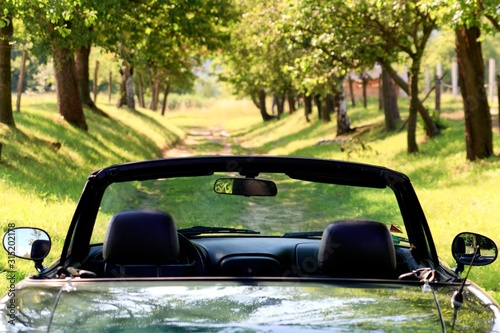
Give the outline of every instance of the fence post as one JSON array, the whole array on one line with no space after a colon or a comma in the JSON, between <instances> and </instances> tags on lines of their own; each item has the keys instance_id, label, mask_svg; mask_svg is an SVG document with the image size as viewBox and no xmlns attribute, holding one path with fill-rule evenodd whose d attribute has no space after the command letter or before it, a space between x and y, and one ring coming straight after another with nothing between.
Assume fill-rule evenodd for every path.
<instances>
[{"instance_id":1,"label":"fence post","mask_svg":"<svg viewBox=\"0 0 500 333\"><path fill-rule=\"evenodd\" d=\"M495 59L491 58L490 57L489 64L489 82L488 84L490 101L493 102L494 98L495 75L495 70L496 72L495 65Z\"/></svg>"},{"instance_id":2,"label":"fence post","mask_svg":"<svg viewBox=\"0 0 500 333\"><path fill-rule=\"evenodd\" d=\"M429 93L431 89L430 82L430 74L429 65L426 65L425 74L425 91L427 95Z\"/></svg>"},{"instance_id":3,"label":"fence post","mask_svg":"<svg viewBox=\"0 0 500 333\"><path fill-rule=\"evenodd\" d=\"M452 62L452 89L453 97L456 99L458 95L458 65L456 61Z\"/></svg>"},{"instance_id":4,"label":"fence post","mask_svg":"<svg viewBox=\"0 0 500 333\"><path fill-rule=\"evenodd\" d=\"M440 109L441 99L441 77L436 74L435 77L435 89L436 93L435 108L438 113L439 113Z\"/></svg>"},{"instance_id":5,"label":"fence post","mask_svg":"<svg viewBox=\"0 0 500 333\"><path fill-rule=\"evenodd\" d=\"M498 113L499 129L499 133L500 131L500 73L498 73L497 76L497 90L498 108Z\"/></svg>"}]
</instances>

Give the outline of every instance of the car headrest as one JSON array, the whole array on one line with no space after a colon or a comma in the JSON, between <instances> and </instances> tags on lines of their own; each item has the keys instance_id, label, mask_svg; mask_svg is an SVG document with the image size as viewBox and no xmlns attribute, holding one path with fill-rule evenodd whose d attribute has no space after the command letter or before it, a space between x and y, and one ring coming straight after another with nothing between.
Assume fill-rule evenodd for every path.
<instances>
[{"instance_id":1,"label":"car headrest","mask_svg":"<svg viewBox=\"0 0 500 333\"><path fill-rule=\"evenodd\" d=\"M165 212L150 210L132 210L128 211L122 211L114 215L110 220L107 228L103 246L103 257L106 262L122 265L158 265L171 263L176 260L179 254L179 242L176 227L171 216Z\"/></svg>"},{"instance_id":2,"label":"car headrest","mask_svg":"<svg viewBox=\"0 0 500 333\"><path fill-rule=\"evenodd\" d=\"M323 274L338 277L371 278L394 278L396 269L396 257L394 244L389 230L385 224L379 222L366 220L347 220L330 223L325 229L323 233L318 255L318 264Z\"/></svg>"}]
</instances>

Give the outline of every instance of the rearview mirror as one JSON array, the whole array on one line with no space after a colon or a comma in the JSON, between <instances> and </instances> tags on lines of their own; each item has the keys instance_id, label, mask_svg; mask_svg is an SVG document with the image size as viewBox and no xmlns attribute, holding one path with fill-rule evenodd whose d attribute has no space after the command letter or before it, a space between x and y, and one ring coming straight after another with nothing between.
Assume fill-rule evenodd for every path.
<instances>
[{"instance_id":1,"label":"rearview mirror","mask_svg":"<svg viewBox=\"0 0 500 333\"><path fill-rule=\"evenodd\" d=\"M43 229L33 228L21 227L9 230L3 237L3 246L10 256L31 260L36 262L40 262L49 254L51 246L51 241L49 236Z\"/></svg>"},{"instance_id":2,"label":"rearview mirror","mask_svg":"<svg viewBox=\"0 0 500 333\"><path fill-rule=\"evenodd\" d=\"M479 234L467 232L457 234L452 243L452 254L457 263L464 265L482 266L491 264L496 260L498 253L498 249L494 241L489 238ZM474 255L476 248L478 249L475 255Z\"/></svg>"},{"instance_id":3,"label":"rearview mirror","mask_svg":"<svg viewBox=\"0 0 500 333\"><path fill-rule=\"evenodd\" d=\"M248 196L277 196L277 188L275 183L271 181L259 179L247 178L221 178L217 179L214 185L214 191L219 194L226 194Z\"/></svg>"}]
</instances>

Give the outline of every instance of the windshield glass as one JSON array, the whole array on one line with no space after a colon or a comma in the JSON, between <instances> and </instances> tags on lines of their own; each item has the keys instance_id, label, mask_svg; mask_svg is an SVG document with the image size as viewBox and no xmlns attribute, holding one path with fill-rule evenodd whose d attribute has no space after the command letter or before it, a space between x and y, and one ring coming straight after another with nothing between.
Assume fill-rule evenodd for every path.
<instances>
[{"instance_id":1,"label":"windshield glass","mask_svg":"<svg viewBox=\"0 0 500 333\"><path fill-rule=\"evenodd\" d=\"M247 229L259 232L261 236L281 236L288 233L298 233L297 237L305 237L299 233L316 232L315 236L319 237L326 226L333 221L349 219L368 219L385 223L391 231L397 244L404 242L407 237L399 208L394 194L390 188L380 189L336 185L296 180L280 174L260 174L258 179L272 180L276 185L278 193L274 196L249 196L220 194L214 191L214 185L219 178L228 177L228 174L216 174L211 176L189 177L119 183L110 184L103 196L91 243L102 243L108 222L113 214L123 210L140 209L149 209L165 211L172 215L178 230L197 226ZM212 236L221 230L211 230L204 233Z\"/></svg>"}]
</instances>

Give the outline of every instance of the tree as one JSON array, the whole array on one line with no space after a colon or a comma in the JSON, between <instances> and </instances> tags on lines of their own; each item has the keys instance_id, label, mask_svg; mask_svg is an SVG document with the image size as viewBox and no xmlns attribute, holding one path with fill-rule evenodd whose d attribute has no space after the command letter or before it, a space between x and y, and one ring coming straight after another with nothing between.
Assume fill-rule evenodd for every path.
<instances>
[{"instance_id":1,"label":"tree","mask_svg":"<svg viewBox=\"0 0 500 333\"><path fill-rule=\"evenodd\" d=\"M446 11L444 22L452 26L455 31L455 47L459 72L459 81L464 109L466 150L466 158L471 161L487 158L493 155L493 140L491 115L486 91L484 87L485 79L485 70L481 44L481 30L488 32L500 31L500 14L497 1L447 1L442 9Z\"/></svg>"},{"instance_id":2,"label":"tree","mask_svg":"<svg viewBox=\"0 0 500 333\"><path fill-rule=\"evenodd\" d=\"M467 28L464 26L456 29L456 44L457 62L459 70L459 79L460 89L464 103L466 150L466 155L467 159L472 161L489 157L493 154L492 123L487 94L484 87L485 77L484 61L482 56L481 43L478 41L480 37L480 28L474 26Z\"/></svg>"},{"instance_id":3,"label":"tree","mask_svg":"<svg viewBox=\"0 0 500 333\"><path fill-rule=\"evenodd\" d=\"M347 113L345 98L345 79L349 71L364 67L363 59L355 56L357 48L355 44L352 33L348 28L345 15L349 13L343 2L334 0L321 2L310 0L294 1L288 11L283 23L284 31L288 33L290 46L299 49L295 52L296 58L290 69L293 74L293 83L300 92L304 92L306 96L310 94L319 95L327 102L333 97L335 108L337 124L337 135L347 134L352 130ZM329 120L328 114L323 114L322 120ZM373 65L372 61L369 65Z\"/></svg>"},{"instance_id":4,"label":"tree","mask_svg":"<svg viewBox=\"0 0 500 333\"><path fill-rule=\"evenodd\" d=\"M60 115L68 122L84 130L88 130L88 128L83 111L80 94L75 60L74 55L70 47L60 46L57 38L52 39L52 50L54 62L56 85L57 102ZM51 30L55 31L55 26L51 24Z\"/></svg>"},{"instance_id":5,"label":"tree","mask_svg":"<svg viewBox=\"0 0 500 333\"><path fill-rule=\"evenodd\" d=\"M16 17L23 21L26 31L34 45L35 54L42 57L53 56L59 113L66 121L84 130L88 129L83 111L79 89L74 53L78 48L89 43L91 37L90 28L96 20L96 13L92 6L92 0L81 0L77 1L65 0L54 2L40 2L36 0L11 1L16 7Z\"/></svg>"},{"instance_id":6,"label":"tree","mask_svg":"<svg viewBox=\"0 0 500 333\"><path fill-rule=\"evenodd\" d=\"M431 3L425 3L418 1L403 1L395 0L389 1L371 0L369 1L355 1L356 4L350 7L350 18L354 18L353 23L356 30L363 29L368 38L376 45L368 53L370 57L374 57L379 62L398 85L410 95L410 106L408 122L407 147L408 154L418 152L418 146L416 140L416 133L417 115L420 114L425 124L427 135L431 137L439 134L439 130L427 111L423 106L419 98L419 76L425 48L433 30L437 27L435 14L436 5ZM392 63L401 59L399 54L404 54L410 62L409 69L409 84L404 81L392 67Z\"/></svg>"},{"instance_id":7,"label":"tree","mask_svg":"<svg viewBox=\"0 0 500 333\"><path fill-rule=\"evenodd\" d=\"M399 110L397 102L397 98L395 88L392 79L386 70L382 70L381 79L383 99L383 108L385 116L385 129L388 131L392 131L396 129L396 120L400 118L399 114Z\"/></svg>"},{"instance_id":8,"label":"tree","mask_svg":"<svg viewBox=\"0 0 500 333\"><path fill-rule=\"evenodd\" d=\"M238 95L250 96L255 105L259 108L263 121L268 121L279 117L283 112L285 99L289 97L289 105L294 105L292 100L297 92L293 83L292 74L288 69L296 57L295 53L297 49L289 47L287 40L288 36L282 32L280 20L285 12L286 6L283 1L274 0L270 1L259 0L242 4L242 12L241 19L232 31L230 44L228 48L229 52L221 56L224 65L222 71L218 73L219 79L224 82L230 83ZM276 98L278 109L277 116L270 115L267 110L265 101L268 94Z\"/></svg>"},{"instance_id":9,"label":"tree","mask_svg":"<svg viewBox=\"0 0 500 333\"><path fill-rule=\"evenodd\" d=\"M89 61L91 50L91 45L84 45L76 50L75 55L75 60L76 70L78 82L78 86L80 94L82 104L87 107L92 111L96 113L105 117L109 117L107 114L97 107L97 106L90 96Z\"/></svg>"},{"instance_id":10,"label":"tree","mask_svg":"<svg viewBox=\"0 0 500 333\"><path fill-rule=\"evenodd\" d=\"M154 109L158 108L160 90L169 83L181 82L185 84L189 79L193 66L199 64L199 59L223 47L227 39L227 27L236 17L232 2L228 0L172 1L167 2L149 1L135 1L113 0L113 4L105 15L105 19L100 21L96 28L98 38L96 43L114 54L126 64L127 68L121 70L122 75L132 77L133 73L137 71L143 74L142 78L148 78L153 99L150 108ZM133 89L129 89L127 98L127 91L122 89L120 106L127 101L130 108L133 100ZM122 76L122 82L126 82L127 78ZM117 25L121 29L114 29Z\"/></svg>"},{"instance_id":11,"label":"tree","mask_svg":"<svg viewBox=\"0 0 500 333\"><path fill-rule=\"evenodd\" d=\"M12 105L11 74L11 46L10 44L13 33L12 15L8 14L4 16L0 16L0 122L10 126L15 127L15 121L13 115Z\"/></svg>"}]
</instances>

